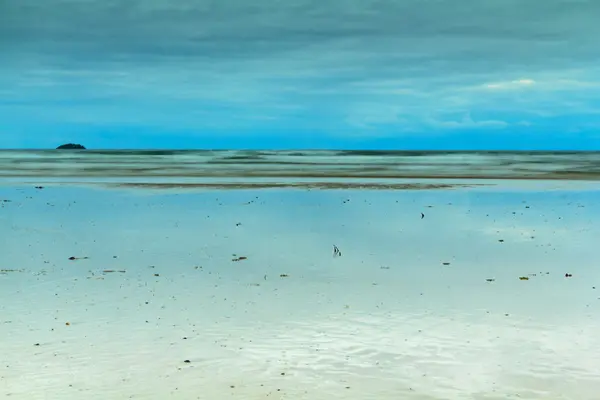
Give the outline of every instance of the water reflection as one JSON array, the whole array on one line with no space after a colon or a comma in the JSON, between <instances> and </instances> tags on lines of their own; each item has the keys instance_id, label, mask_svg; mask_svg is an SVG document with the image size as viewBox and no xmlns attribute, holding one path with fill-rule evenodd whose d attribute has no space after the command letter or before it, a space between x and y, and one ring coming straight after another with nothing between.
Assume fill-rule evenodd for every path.
<instances>
[{"instance_id":1,"label":"water reflection","mask_svg":"<svg viewBox=\"0 0 600 400\"><path fill-rule=\"evenodd\" d=\"M544 185L524 190L516 186L458 188L450 190L292 190L156 191L70 187L0 187L0 219L2 243L0 285L0 353L6 366L0 375L0 391L16 398L215 398L398 399L487 399L530 398L594 399L600 391L600 318L600 273L595 243L599 236L600 191L565 185L550 191ZM334 245L343 255L334 258Z\"/></svg>"}]
</instances>

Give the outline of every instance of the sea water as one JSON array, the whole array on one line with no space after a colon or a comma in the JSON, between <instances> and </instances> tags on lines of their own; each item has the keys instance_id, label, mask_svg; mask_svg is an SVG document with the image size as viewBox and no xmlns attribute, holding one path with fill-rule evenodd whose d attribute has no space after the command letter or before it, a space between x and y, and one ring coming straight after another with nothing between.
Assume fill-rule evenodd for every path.
<instances>
[{"instance_id":1,"label":"sea water","mask_svg":"<svg viewBox=\"0 0 600 400\"><path fill-rule=\"evenodd\" d=\"M134 154L149 172L116 173L133 167L111 161L104 172L89 169L97 154L46 152L47 157L59 158L29 174L5 166L0 188L0 395L15 399L404 399L415 400L478 399L552 399L597 400L600 389L600 258L597 248L600 235L600 186L586 170L582 179L519 179L519 170L504 169L516 179L458 178L441 169L447 178L422 179L333 176L314 167L312 176L276 177L277 163L271 164L271 176L259 177L251 163L236 173L211 174L190 154L185 155L196 174L164 174L152 166L154 154ZM39 154L13 153L10 163L23 166ZM361 164L348 163L348 168L361 172ZM562 168L575 168L566 161Z\"/></svg>"}]
</instances>

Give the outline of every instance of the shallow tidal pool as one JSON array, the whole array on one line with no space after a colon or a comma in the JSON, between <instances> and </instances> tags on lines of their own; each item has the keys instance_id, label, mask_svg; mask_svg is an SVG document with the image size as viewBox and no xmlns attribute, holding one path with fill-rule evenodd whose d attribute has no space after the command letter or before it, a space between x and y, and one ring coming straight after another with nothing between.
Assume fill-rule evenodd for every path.
<instances>
[{"instance_id":1,"label":"shallow tidal pool","mask_svg":"<svg viewBox=\"0 0 600 400\"><path fill-rule=\"evenodd\" d=\"M105 187L101 185L0 185L0 396L13 399L345 399L472 400L541 399L597 400L600 393L600 186L585 183L499 181L483 186L421 189L257 189Z\"/></svg>"}]
</instances>

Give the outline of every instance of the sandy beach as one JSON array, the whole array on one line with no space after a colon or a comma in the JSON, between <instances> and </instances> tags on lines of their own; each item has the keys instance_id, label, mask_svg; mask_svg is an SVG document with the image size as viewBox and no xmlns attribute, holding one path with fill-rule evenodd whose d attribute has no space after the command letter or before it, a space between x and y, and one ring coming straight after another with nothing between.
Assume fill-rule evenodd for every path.
<instances>
[{"instance_id":1,"label":"sandy beach","mask_svg":"<svg viewBox=\"0 0 600 400\"><path fill-rule=\"evenodd\" d=\"M596 249L600 231L600 190L593 185L545 182L515 184L508 181L488 186L363 189L249 188L242 190L194 187L101 186L13 184L0 186L0 396L13 399L334 399L485 400L530 399L597 400L600 387L600 256Z\"/></svg>"}]
</instances>

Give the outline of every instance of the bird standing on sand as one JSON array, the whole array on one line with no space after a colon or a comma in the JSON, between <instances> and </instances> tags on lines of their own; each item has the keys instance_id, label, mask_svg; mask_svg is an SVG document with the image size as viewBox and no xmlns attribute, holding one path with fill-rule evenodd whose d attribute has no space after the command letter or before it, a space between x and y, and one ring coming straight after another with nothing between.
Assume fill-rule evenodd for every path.
<instances>
[{"instance_id":1,"label":"bird standing on sand","mask_svg":"<svg viewBox=\"0 0 600 400\"><path fill-rule=\"evenodd\" d=\"M334 257L338 257L342 255L341 251L340 251L336 245L333 245L333 255Z\"/></svg>"}]
</instances>

